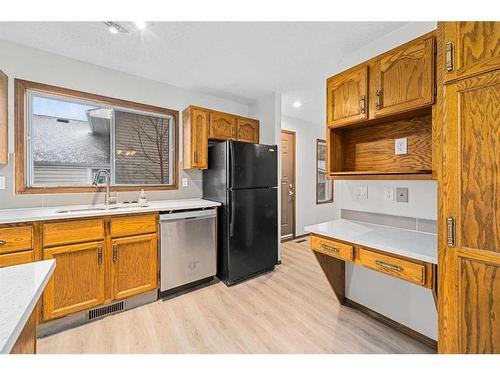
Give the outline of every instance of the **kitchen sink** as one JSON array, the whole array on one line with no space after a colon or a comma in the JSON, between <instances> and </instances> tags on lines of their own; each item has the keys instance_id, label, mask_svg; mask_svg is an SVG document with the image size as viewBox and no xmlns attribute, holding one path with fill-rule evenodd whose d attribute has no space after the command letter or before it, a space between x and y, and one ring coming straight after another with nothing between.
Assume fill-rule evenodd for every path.
<instances>
[{"instance_id":1,"label":"kitchen sink","mask_svg":"<svg viewBox=\"0 0 500 375\"><path fill-rule=\"evenodd\" d=\"M122 203L120 204L112 205L106 208L107 207L91 207L85 208L65 209L61 209L56 211L56 213L67 213L90 212L97 212L117 210L131 208L145 208L150 206L148 205L143 205L136 203Z\"/></svg>"}]
</instances>

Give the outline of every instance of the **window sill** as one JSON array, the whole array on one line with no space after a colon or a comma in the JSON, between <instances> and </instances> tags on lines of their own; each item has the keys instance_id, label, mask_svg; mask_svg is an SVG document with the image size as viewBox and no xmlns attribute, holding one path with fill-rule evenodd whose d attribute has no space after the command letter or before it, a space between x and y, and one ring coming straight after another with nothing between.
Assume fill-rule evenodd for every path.
<instances>
[{"instance_id":1,"label":"window sill","mask_svg":"<svg viewBox=\"0 0 500 375\"><path fill-rule=\"evenodd\" d=\"M84 186L48 187L24 187L16 187L16 194L46 194L69 193L90 193L105 192L106 188L105 186L93 187ZM146 191L162 191L178 190L179 188L178 184L173 185L159 185L143 186L139 185L133 186L124 186L117 185L109 187L111 192L138 191L142 189Z\"/></svg>"}]
</instances>

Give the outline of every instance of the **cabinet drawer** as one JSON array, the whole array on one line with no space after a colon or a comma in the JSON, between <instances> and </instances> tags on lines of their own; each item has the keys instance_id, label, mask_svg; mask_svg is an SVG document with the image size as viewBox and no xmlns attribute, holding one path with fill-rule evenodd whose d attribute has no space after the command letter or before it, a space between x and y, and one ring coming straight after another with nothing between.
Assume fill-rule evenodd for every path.
<instances>
[{"instance_id":1,"label":"cabinet drawer","mask_svg":"<svg viewBox=\"0 0 500 375\"><path fill-rule=\"evenodd\" d=\"M345 244L328 239L326 239L312 235L310 245L312 250L330 256L344 260L349 261L353 261L353 246Z\"/></svg>"},{"instance_id":2,"label":"cabinet drawer","mask_svg":"<svg viewBox=\"0 0 500 375\"><path fill-rule=\"evenodd\" d=\"M28 226L10 227L4 228L0 228L0 254L13 252L16 251L28 250L32 248L32 226Z\"/></svg>"},{"instance_id":3,"label":"cabinet drawer","mask_svg":"<svg viewBox=\"0 0 500 375\"><path fill-rule=\"evenodd\" d=\"M17 252L6 254L0 254L0 268L5 267L22 264L29 263L34 261L34 250L26 251Z\"/></svg>"},{"instance_id":4,"label":"cabinet drawer","mask_svg":"<svg viewBox=\"0 0 500 375\"><path fill-rule=\"evenodd\" d=\"M360 248L359 255L361 265L398 278L402 279L421 285L425 285L425 267L421 264L387 255L381 254Z\"/></svg>"},{"instance_id":5,"label":"cabinet drawer","mask_svg":"<svg viewBox=\"0 0 500 375\"><path fill-rule=\"evenodd\" d=\"M104 237L104 223L103 219L90 219L88 220L80 220L59 222L45 223L43 226L43 246L47 247L66 244L79 243L102 240Z\"/></svg>"},{"instance_id":6,"label":"cabinet drawer","mask_svg":"<svg viewBox=\"0 0 500 375\"><path fill-rule=\"evenodd\" d=\"M156 233L157 227L156 214L149 214L145 215L127 216L117 217L111 218L111 238L121 237L142 234L152 233Z\"/></svg>"}]
</instances>

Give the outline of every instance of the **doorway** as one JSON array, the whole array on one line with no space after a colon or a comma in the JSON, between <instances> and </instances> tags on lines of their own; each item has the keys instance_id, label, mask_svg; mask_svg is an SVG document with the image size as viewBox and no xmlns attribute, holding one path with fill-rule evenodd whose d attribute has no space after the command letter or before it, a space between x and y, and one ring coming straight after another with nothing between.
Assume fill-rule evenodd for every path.
<instances>
[{"instance_id":1,"label":"doorway","mask_svg":"<svg viewBox=\"0 0 500 375\"><path fill-rule=\"evenodd\" d=\"M295 238L296 193L295 169L296 161L296 133L288 130L281 130L281 241Z\"/></svg>"}]
</instances>

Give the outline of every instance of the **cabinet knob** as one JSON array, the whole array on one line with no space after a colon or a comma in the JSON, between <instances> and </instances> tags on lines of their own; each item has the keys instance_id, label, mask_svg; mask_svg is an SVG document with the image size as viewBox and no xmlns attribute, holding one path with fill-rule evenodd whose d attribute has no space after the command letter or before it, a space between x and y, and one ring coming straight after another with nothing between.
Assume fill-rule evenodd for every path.
<instances>
[{"instance_id":1,"label":"cabinet knob","mask_svg":"<svg viewBox=\"0 0 500 375\"><path fill-rule=\"evenodd\" d=\"M0 239L0 245L4 245L8 242L6 240Z\"/></svg>"}]
</instances>

